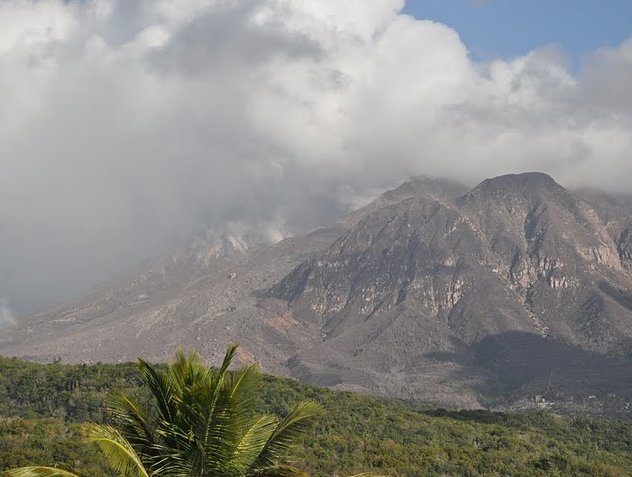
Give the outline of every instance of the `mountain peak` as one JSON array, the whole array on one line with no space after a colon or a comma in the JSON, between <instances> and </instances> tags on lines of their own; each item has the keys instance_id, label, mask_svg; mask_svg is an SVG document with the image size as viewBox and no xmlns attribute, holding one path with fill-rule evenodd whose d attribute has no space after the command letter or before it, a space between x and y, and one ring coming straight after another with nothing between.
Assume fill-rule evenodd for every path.
<instances>
[{"instance_id":1,"label":"mountain peak","mask_svg":"<svg viewBox=\"0 0 632 477\"><path fill-rule=\"evenodd\" d=\"M510 188L518 190L537 188L562 188L550 175L540 172L524 172L526 173L510 174L503 175L485 180L475 188Z\"/></svg>"},{"instance_id":2,"label":"mountain peak","mask_svg":"<svg viewBox=\"0 0 632 477\"><path fill-rule=\"evenodd\" d=\"M501 200L510 197L522 197L528 199L538 199L544 197L556 197L560 198L568 196L570 193L550 176L544 173L538 172L526 172L528 173L510 174L499 176L485 180L458 200L462 203L477 198L484 200Z\"/></svg>"}]
</instances>

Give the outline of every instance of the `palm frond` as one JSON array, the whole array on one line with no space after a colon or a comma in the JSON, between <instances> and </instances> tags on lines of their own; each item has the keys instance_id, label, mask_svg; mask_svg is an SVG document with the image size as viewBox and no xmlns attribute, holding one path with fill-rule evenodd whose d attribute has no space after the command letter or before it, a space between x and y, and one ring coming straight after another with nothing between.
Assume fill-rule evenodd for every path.
<instances>
[{"instance_id":1,"label":"palm frond","mask_svg":"<svg viewBox=\"0 0 632 477\"><path fill-rule=\"evenodd\" d=\"M212 474L229 475L232 464L231 460L234 448L234 444L240 434L241 427L239 423L239 402L234 398L231 377L235 374L228 369L234 356L238 345L234 344L227 349L222 365L217 371L213 372L209 381L202 386L198 401L196 405L200 412L200 418L196 430L196 434L199 444L201 462Z\"/></svg>"},{"instance_id":2,"label":"palm frond","mask_svg":"<svg viewBox=\"0 0 632 477\"><path fill-rule=\"evenodd\" d=\"M296 444L297 438L304 434L310 424L317 418L323 415L324 411L322 406L312 401L302 401L279 423L271 435L251 469L254 473L258 469L263 469L277 466L283 462L280 462Z\"/></svg>"},{"instance_id":3,"label":"palm frond","mask_svg":"<svg viewBox=\"0 0 632 477\"><path fill-rule=\"evenodd\" d=\"M225 379L227 388L230 392L230 397L239 407L240 412L245 415L249 413L248 417L252 417L256 410L256 403L261 382L261 373L257 364L251 364L228 374Z\"/></svg>"},{"instance_id":4,"label":"palm frond","mask_svg":"<svg viewBox=\"0 0 632 477\"><path fill-rule=\"evenodd\" d=\"M198 462L195 455L195 447L193 442L191 448L185 449L181 448L177 449L167 449L161 446L158 450L158 457L155 461L152 467L154 474L159 476L180 477L189 477L195 475L194 469L199 468Z\"/></svg>"},{"instance_id":5,"label":"palm frond","mask_svg":"<svg viewBox=\"0 0 632 477\"><path fill-rule=\"evenodd\" d=\"M238 343L231 343L228 347L224 357L223 362L220 368L219 373L221 375L227 371L235 356L239 345Z\"/></svg>"},{"instance_id":6,"label":"palm frond","mask_svg":"<svg viewBox=\"0 0 632 477\"><path fill-rule=\"evenodd\" d=\"M8 477L79 477L75 474L55 467L37 466L27 466L25 467L16 468L4 471L3 474Z\"/></svg>"},{"instance_id":7,"label":"palm frond","mask_svg":"<svg viewBox=\"0 0 632 477\"><path fill-rule=\"evenodd\" d=\"M242 474L252 466L255 462L267 443L279 422L276 417L268 415L262 415L248 425L247 429L242 433L235 445L231 461L235 469L237 469L239 474Z\"/></svg>"},{"instance_id":8,"label":"palm frond","mask_svg":"<svg viewBox=\"0 0 632 477\"><path fill-rule=\"evenodd\" d=\"M108 462L115 471L126 477L149 477L148 473L140 458L129 442L114 428L108 425L86 424L82 429L86 437L97 444L105 456Z\"/></svg>"},{"instance_id":9,"label":"palm frond","mask_svg":"<svg viewBox=\"0 0 632 477\"><path fill-rule=\"evenodd\" d=\"M168 421L173 421L177 410L174 404L174 398L176 394L174 383L161 371L157 369L147 362L139 358L138 366L143 382L148 388L154 399L158 413L161 419Z\"/></svg>"},{"instance_id":10,"label":"palm frond","mask_svg":"<svg viewBox=\"0 0 632 477\"><path fill-rule=\"evenodd\" d=\"M202 361L198 353L192 352L186 355L182 350L178 350L174 358L173 362L169 364L167 374L172 382L178 386L178 394L182 394L185 389L195 387L198 383L207 381L210 376L210 370Z\"/></svg>"},{"instance_id":11,"label":"palm frond","mask_svg":"<svg viewBox=\"0 0 632 477\"><path fill-rule=\"evenodd\" d=\"M144 454L149 453L149 449L155 444L155 438L152 425L149 420L148 411L138 402L120 393L110 392L107 396L107 410L115 419L123 434L130 442L140 454Z\"/></svg>"}]
</instances>

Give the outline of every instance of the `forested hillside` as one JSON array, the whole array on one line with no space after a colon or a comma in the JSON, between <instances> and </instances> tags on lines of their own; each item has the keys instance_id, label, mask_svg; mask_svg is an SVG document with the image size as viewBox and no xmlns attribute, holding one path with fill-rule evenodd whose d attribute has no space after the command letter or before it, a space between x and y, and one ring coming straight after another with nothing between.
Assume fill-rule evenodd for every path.
<instances>
[{"instance_id":1,"label":"forested hillside","mask_svg":"<svg viewBox=\"0 0 632 477\"><path fill-rule=\"evenodd\" d=\"M370 470L387 475L454 476L502 475L521 476L611 476L632 475L632 423L561 417L542 413L508 414L480 411L452 411L305 386L289 380L265 377L260 402L262 410L283 414L295 403L306 398L322 403L327 412L297 449L302 465L316 475L348 474ZM103 422L107 417L102 409L106 390L114 388L142 395L135 366L130 364L63 365L59 363L44 365L0 357L0 470L27 464L53 464L74 469L84 476L109 475L95 446L83 441L78 432L79 423L87 421Z\"/></svg>"}]
</instances>

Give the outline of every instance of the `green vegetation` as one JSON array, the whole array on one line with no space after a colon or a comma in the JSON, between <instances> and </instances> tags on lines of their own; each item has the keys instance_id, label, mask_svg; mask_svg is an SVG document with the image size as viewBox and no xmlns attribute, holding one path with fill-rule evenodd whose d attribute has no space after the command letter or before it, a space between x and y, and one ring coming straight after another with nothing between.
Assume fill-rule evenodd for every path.
<instances>
[{"instance_id":1,"label":"green vegetation","mask_svg":"<svg viewBox=\"0 0 632 477\"><path fill-rule=\"evenodd\" d=\"M138 454L149 474L158 475L199 476L218 475L229 477L296 475L301 476L304 472L290 465L287 459L288 452L314 419L322 414L321 406L311 401L301 401L282 420L271 414L261 414L256 399L260 386L260 373L256 365L249 365L232 372L228 369L238 347L232 344L228 349L219 370L212 370L202 362L197 354L178 353L175 359L164 371L140 359L138 366L142 381L151 396L151 407L119 393L111 398L111 411L118 423L122 433Z\"/></svg>"},{"instance_id":2,"label":"green vegetation","mask_svg":"<svg viewBox=\"0 0 632 477\"><path fill-rule=\"evenodd\" d=\"M81 426L82 435L86 440L95 444L99 447L102 453L101 460L108 463L112 470L120 476L129 477L149 477L148 473L140 458L128 440L114 427L104 424L87 423ZM5 473L8 477L79 477L74 473L60 467L41 465L31 465L8 469Z\"/></svg>"},{"instance_id":3,"label":"green vegetation","mask_svg":"<svg viewBox=\"0 0 632 477\"><path fill-rule=\"evenodd\" d=\"M309 424L322 414L322 407L311 401L301 401L282 420L271 414L260 414L256 397L260 386L261 375L256 365L248 365L234 371L228 369L237 352L237 345L230 345L220 368L215 370L205 365L196 353L177 353L173 362L164 370L143 360L139 360L138 369L145 390L149 392L151 406L145 406L146 399L138 400L117 391L108 392L108 414L117 422L117 427L106 424L88 423L81 427L87 440L96 444L103 453L103 458L117 474L128 477L171 476L278 477L304 476L305 472L291 465L288 454ZM5 473L10 477L78 477L71 472L54 467L37 464L9 469Z\"/></svg>"},{"instance_id":4,"label":"green vegetation","mask_svg":"<svg viewBox=\"0 0 632 477\"><path fill-rule=\"evenodd\" d=\"M302 385L293 381L265 376L257 405L260 411L283 415L304 399L314 400L325 408L325 416L317 420L311 432L300 439L298 467L307 469L314 475L350 474L365 471L373 471L389 475L452 476L632 476L632 423L578 418L563 418L544 413L507 414L482 411L453 411L421 408L414 405ZM141 377L134 365L42 365L0 357L0 411L5 417L0 419L0 470L28 464L55 463L84 475L111 475L99 462L99 453L95 446L80 439L76 423L87 421L104 422L103 406L105 391L113 387L142 400L147 399L146 391L140 388Z\"/></svg>"},{"instance_id":5,"label":"green vegetation","mask_svg":"<svg viewBox=\"0 0 632 477\"><path fill-rule=\"evenodd\" d=\"M4 470L30 464L37 464L60 465L65 468L74 469L82 475L102 476L111 475L98 448L92 444L86 443L81 437L79 425L51 418L26 419L22 418L0 418L0 469Z\"/></svg>"}]
</instances>

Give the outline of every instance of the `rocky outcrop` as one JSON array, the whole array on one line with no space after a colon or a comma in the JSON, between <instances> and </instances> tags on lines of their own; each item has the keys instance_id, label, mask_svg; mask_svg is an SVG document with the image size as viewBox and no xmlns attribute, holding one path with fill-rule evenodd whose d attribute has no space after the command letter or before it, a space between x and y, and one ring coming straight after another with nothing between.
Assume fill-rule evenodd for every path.
<instances>
[{"instance_id":1,"label":"rocky outcrop","mask_svg":"<svg viewBox=\"0 0 632 477\"><path fill-rule=\"evenodd\" d=\"M597 209L541 173L504 176L487 180L454 201L438 200L421 195L382 208L365 217L323 253L302 263L271 290L272 296L285 301L296 316L306 316L323 330L324 342L298 358L316 382L316 367L329 376L337 371L316 364L313 357L328 354L332 347L353 359L349 369L368 367L362 363L391 362L413 374L447 365L439 362L434 357L459 342L458 358L451 364L474 369L482 364L473 347L487 337L513 332L525 333L593 352L620 356L631 352L632 314L621 296L605 286L632 291L632 280L626 264L630 244L628 230L619 218ZM403 356L393 359L384 350L402 349Z\"/></svg>"}]
</instances>

